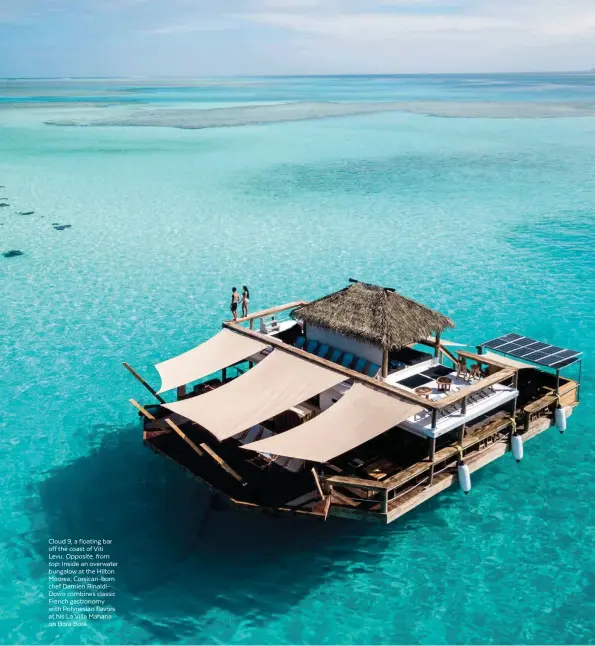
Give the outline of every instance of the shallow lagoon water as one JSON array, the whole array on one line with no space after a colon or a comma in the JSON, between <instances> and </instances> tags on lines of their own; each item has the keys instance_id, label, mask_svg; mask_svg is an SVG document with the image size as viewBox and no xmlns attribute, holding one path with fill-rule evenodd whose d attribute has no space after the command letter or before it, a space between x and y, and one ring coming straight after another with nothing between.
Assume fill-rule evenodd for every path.
<instances>
[{"instance_id":1,"label":"shallow lagoon water","mask_svg":"<svg viewBox=\"0 0 595 646\"><path fill-rule=\"evenodd\" d=\"M0 258L2 414L0 420L0 599L0 642L25 643L595 643L595 467L592 459L595 230L595 119L449 119L399 112L225 129L50 127L43 123L65 112L84 118L88 111L130 111L116 101L132 97L150 105L213 107L295 100L592 101L593 77L486 77L276 79L172 89L128 82L112 85L63 83L56 106L38 105L48 97L48 83L28 89L24 106L0 109L0 194L11 206L0 209L0 251L22 250L22 257ZM386 528L335 520L324 525L210 511L205 489L144 448L128 398L147 399L120 364L125 359L156 384L153 364L211 336L226 315L229 287L249 284L254 308L338 289L351 277L389 285L451 316L458 325L451 338L475 344L503 332L516 331L585 352L582 401L563 437L551 430L529 443L520 466L508 456L474 475L472 495L463 498L454 488ZM67 537L112 538L117 559L117 620L59 632L47 627L47 539ZM113 107L81 106L79 101L102 92Z\"/></svg>"}]
</instances>

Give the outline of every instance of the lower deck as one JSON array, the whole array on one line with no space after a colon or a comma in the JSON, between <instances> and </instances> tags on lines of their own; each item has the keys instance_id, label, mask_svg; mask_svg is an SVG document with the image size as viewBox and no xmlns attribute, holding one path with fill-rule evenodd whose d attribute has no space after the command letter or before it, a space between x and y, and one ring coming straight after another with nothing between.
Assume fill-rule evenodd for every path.
<instances>
[{"instance_id":1,"label":"lower deck","mask_svg":"<svg viewBox=\"0 0 595 646\"><path fill-rule=\"evenodd\" d=\"M458 446L462 447L465 461L472 473L510 450L510 438L514 427L525 442L553 425L554 409L559 403L569 416L577 402L577 382L567 381L557 397L552 393L552 385L538 371L526 370L519 388L519 405L513 410L507 405L479 417L468 426L464 425L436 439L433 454L428 455L428 440L397 427L322 466L306 463L291 472L280 462L241 449L241 439L235 438L217 443L206 430L180 419L158 406L149 408L157 419L145 424L144 442L153 450L171 459L218 493L218 500L238 509L267 511L279 514L346 517L384 523L391 522L457 481ZM186 441L162 423L166 416L175 421L186 436ZM288 421L285 415L279 421L283 427Z\"/></svg>"}]
</instances>

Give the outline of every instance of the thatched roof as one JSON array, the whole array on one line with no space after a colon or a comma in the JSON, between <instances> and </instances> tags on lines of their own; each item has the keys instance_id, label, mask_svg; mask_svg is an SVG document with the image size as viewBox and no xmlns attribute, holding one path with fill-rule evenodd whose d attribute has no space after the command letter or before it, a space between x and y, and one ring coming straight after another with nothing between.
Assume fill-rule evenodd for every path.
<instances>
[{"instance_id":1,"label":"thatched roof","mask_svg":"<svg viewBox=\"0 0 595 646\"><path fill-rule=\"evenodd\" d=\"M403 296L389 289L360 282L293 310L291 316L306 323L389 350L397 350L410 344L415 343L447 328L455 328L451 319Z\"/></svg>"}]
</instances>

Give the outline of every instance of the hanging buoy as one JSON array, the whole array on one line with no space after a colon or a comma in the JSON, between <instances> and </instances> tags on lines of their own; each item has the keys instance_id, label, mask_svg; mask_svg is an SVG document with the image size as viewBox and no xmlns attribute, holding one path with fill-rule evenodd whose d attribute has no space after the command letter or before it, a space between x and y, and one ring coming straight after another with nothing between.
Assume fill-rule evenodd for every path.
<instances>
[{"instance_id":1,"label":"hanging buoy","mask_svg":"<svg viewBox=\"0 0 595 646\"><path fill-rule=\"evenodd\" d=\"M523 441L521 436L516 434L511 436L511 450L514 458L518 464L523 458L524 452L523 445Z\"/></svg>"},{"instance_id":2,"label":"hanging buoy","mask_svg":"<svg viewBox=\"0 0 595 646\"><path fill-rule=\"evenodd\" d=\"M461 490L467 495L471 489L471 480L469 468L465 462L461 460L458 464L457 469L458 473L458 477Z\"/></svg>"},{"instance_id":3,"label":"hanging buoy","mask_svg":"<svg viewBox=\"0 0 595 646\"><path fill-rule=\"evenodd\" d=\"M459 458L457 466L457 470L459 483L461 490L467 495L471 489L471 481L470 472L468 467L465 463L463 457L463 450L461 446L457 444L456 448L459 454Z\"/></svg>"},{"instance_id":4,"label":"hanging buoy","mask_svg":"<svg viewBox=\"0 0 595 646\"><path fill-rule=\"evenodd\" d=\"M559 407L555 409L555 424L561 435L566 429L567 422L566 421L566 413L563 407Z\"/></svg>"}]
</instances>

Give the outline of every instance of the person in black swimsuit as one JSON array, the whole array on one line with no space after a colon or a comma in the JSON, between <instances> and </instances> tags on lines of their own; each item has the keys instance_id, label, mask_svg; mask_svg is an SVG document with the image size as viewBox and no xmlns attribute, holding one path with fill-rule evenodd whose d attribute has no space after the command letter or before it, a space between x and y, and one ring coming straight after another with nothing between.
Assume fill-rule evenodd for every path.
<instances>
[{"instance_id":1,"label":"person in black swimsuit","mask_svg":"<svg viewBox=\"0 0 595 646\"><path fill-rule=\"evenodd\" d=\"M237 309L238 303L240 299L239 295L237 292L236 287L233 287L232 290L231 313L232 312L234 322L236 319L237 321Z\"/></svg>"},{"instance_id":2,"label":"person in black swimsuit","mask_svg":"<svg viewBox=\"0 0 595 646\"><path fill-rule=\"evenodd\" d=\"M242 301L242 317L247 317L248 315L249 299L250 296L249 291L247 286L243 286Z\"/></svg>"}]
</instances>

